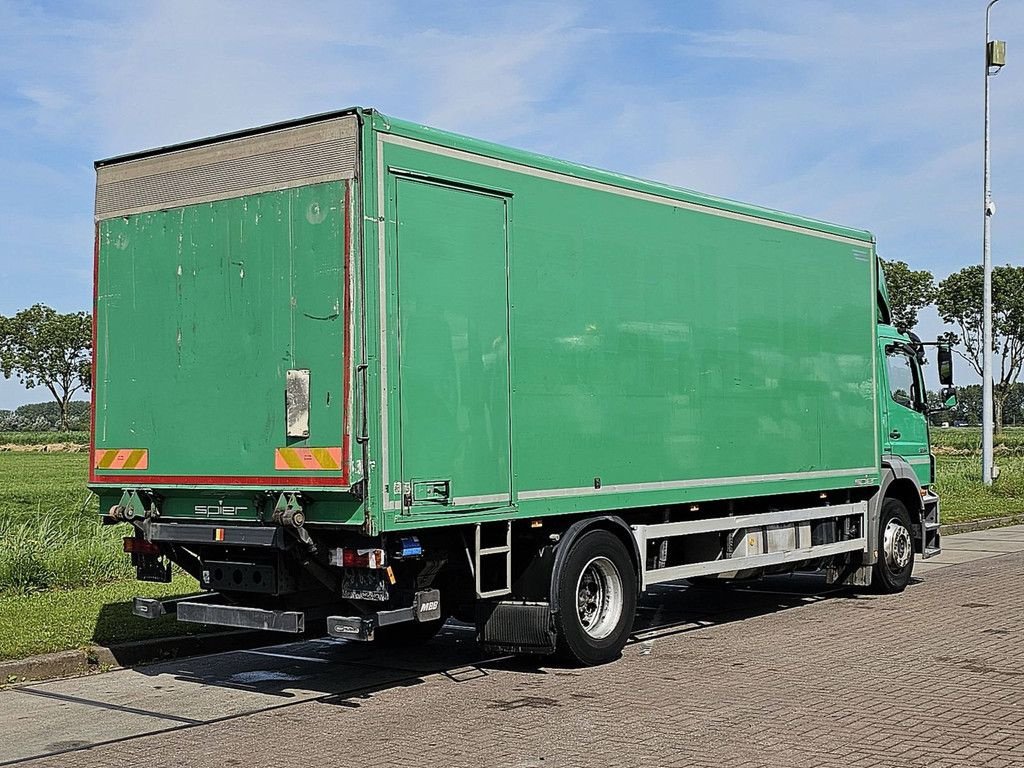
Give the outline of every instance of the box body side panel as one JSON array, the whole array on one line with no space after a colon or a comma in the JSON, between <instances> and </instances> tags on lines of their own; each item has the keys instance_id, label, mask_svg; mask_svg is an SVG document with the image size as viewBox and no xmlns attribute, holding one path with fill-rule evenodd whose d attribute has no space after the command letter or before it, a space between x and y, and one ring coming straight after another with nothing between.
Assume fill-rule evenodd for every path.
<instances>
[{"instance_id":1,"label":"box body side panel","mask_svg":"<svg viewBox=\"0 0 1024 768\"><path fill-rule=\"evenodd\" d=\"M376 277L367 283L380 359L375 397L380 397L380 465L376 484L387 528L439 525L498 517L569 513L877 484L879 460L875 397L875 283L872 245L862 240L709 211L537 169L379 131L375 135L366 201L383 219L365 244ZM509 385L511 401L512 504L408 508L402 503L401 392L394 374L402 363L394 335L402 308L397 279L396 180L406 173L439 184L504 195L509 201L508 246ZM465 433L466 442L482 445L484 438Z\"/></svg>"}]
</instances>

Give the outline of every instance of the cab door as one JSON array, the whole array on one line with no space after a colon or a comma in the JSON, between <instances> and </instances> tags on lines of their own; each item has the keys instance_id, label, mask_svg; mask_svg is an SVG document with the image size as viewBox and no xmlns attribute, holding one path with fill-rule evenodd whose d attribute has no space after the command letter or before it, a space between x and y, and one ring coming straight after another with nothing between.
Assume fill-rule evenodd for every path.
<instances>
[{"instance_id":1,"label":"cab door","mask_svg":"<svg viewBox=\"0 0 1024 768\"><path fill-rule=\"evenodd\" d=\"M902 457L911 465L921 485L932 483L926 410L926 397L920 368L916 360L901 343L883 339L881 344L885 362L885 373L888 395L885 399L886 422L883 437L884 452Z\"/></svg>"}]
</instances>

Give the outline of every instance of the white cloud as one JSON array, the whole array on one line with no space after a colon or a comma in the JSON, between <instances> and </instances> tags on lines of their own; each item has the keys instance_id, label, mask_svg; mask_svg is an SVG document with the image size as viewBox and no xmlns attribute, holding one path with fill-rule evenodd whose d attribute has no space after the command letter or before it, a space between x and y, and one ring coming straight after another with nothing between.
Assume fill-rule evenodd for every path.
<instances>
[{"instance_id":1,"label":"white cloud","mask_svg":"<svg viewBox=\"0 0 1024 768\"><path fill-rule=\"evenodd\" d=\"M882 253L943 274L979 259L981 220L981 71L983 7L956 2L796 1L700 4L466 3L309 2L300 5L265 2L111 4L61 10L0 1L0 170L7 183L4 232L18 237L19 257L62 266L68 284L43 287L32 271L0 252L0 275L27 288L54 304L87 303L90 236L84 234L92 200L90 159L356 104L376 106L394 115L627 173L870 229L876 233ZM1024 41L1024 6L1002 2L993 12L993 33L1009 41L1009 66L993 81L993 191L999 205L993 240L997 263L1024 259Z\"/></svg>"}]
</instances>

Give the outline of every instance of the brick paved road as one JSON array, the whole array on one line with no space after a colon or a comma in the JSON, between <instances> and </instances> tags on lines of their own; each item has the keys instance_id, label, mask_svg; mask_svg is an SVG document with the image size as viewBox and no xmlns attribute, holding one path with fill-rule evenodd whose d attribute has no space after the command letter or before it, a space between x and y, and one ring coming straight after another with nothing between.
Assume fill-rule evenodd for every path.
<instances>
[{"instance_id":1,"label":"brick paved road","mask_svg":"<svg viewBox=\"0 0 1024 768\"><path fill-rule=\"evenodd\" d=\"M497 662L456 666L472 653L462 644L445 674L387 675L379 690L329 695L258 714L146 736L26 763L37 767L149 766L308 768L321 765L486 766L874 766L901 767L1024 766L1024 553L991 557L934 571L899 596L865 597L841 591L821 600L802 596L823 586L798 577L770 582L738 595L668 587L649 597L641 620L648 628L614 665L582 670ZM299 673L304 661L283 659L280 674ZM331 690L333 670L322 668L321 691ZM702 620L699 605L724 607ZM434 642L434 653L452 640Z\"/></svg>"}]
</instances>

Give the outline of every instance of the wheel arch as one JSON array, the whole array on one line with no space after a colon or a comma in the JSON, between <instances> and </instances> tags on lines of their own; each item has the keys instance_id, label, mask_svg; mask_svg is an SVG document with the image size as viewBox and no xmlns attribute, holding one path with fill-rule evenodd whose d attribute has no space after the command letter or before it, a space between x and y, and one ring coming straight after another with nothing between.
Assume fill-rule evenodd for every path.
<instances>
[{"instance_id":1,"label":"wheel arch","mask_svg":"<svg viewBox=\"0 0 1024 768\"><path fill-rule=\"evenodd\" d=\"M867 528L867 537L868 541L866 566L876 563L880 543L878 539L879 533L878 529L882 504L886 498L894 498L900 501L907 509L915 526L921 526L924 513L924 504L921 494L921 486L911 465L900 456L887 454L882 457L882 482L878 490L869 502L869 518Z\"/></svg>"},{"instance_id":2,"label":"wheel arch","mask_svg":"<svg viewBox=\"0 0 1024 768\"><path fill-rule=\"evenodd\" d=\"M920 524L923 510L919 487L910 480L903 478L896 478L888 484L882 497L883 501L890 498L898 500L907 508L912 520L915 524Z\"/></svg>"},{"instance_id":3,"label":"wheel arch","mask_svg":"<svg viewBox=\"0 0 1024 768\"><path fill-rule=\"evenodd\" d=\"M574 521L560 536L552 566L549 593L550 608L553 614L559 611L559 605L557 584L563 567L574 542L584 534L592 530L605 530L620 539L630 554L636 572L638 592L642 581L640 577L642 561L632 529L622 518L613 515L597 516Z\"/></svg>"},{"instance_id":4,"label":"wheel arch","mask_svg":"<svg viewBox=\"0 0 1024 768\"><path fill-rule=\"evenodd\" d=\"M921 485L912 467L903 457L887 454L882 457L882 466L888 470L885 474L879 496L879 509L882 501L886 498L895 498L903 502L915 523L920 523L924 509Z\"/></svg>"}]
</instances>

